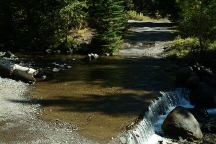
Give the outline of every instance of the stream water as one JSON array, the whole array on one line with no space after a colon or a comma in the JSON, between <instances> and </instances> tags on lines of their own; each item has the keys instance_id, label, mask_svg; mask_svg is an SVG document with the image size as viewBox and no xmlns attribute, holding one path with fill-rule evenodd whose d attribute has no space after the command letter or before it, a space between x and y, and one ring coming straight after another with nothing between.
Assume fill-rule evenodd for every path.
<instances>
[{"instance_id":1,"label":"stream water","mask_svg":"<svg viewBox=\"0 0 216 144\"><path fill-rule=\"evenodd\" d=\"M104 144L109 143L114 144L118 143L137 144L156 144L161 140L166 140L160 136L161 134L160 127L168 112L172 110L177 105L191 106L185 98L186 93L180 89L176 90L173 87L174 74L178 67L175 63L160 56L166 46L168 41L174 38L173 24L168 22L146 22L130 21L131 28L125 40L129 42L127 49L121 49L118 57L102 57L95 61L85 61L83 56L47 55L35 54L20 54L21 61L33 68L41 68L48 73L46 79L42 81L38 81L33 86L8 79L4 79L0 78L0 127L0 143L52 143L93 144L100 143ZM141 114L142 116L141 122L134 123ZM210 114L215 114L215 110L210 110ZM134 124L128 129L131 124Z\"/></svg>"},{"instance_id":2,"label":"stream water","mask_svg":"<svg viewBox=\"0 0 216 144\"><path fill-rule=\"evenodd\" d=\"M53 57L53 59L49 59L43 58L39 60L35 59L33 61L38 61L47 67L53 67L52 63L58 63L60 64L65 63L70 64L72 68L49 75L47 80L36 83L35 87L32 93L34 104L40 104L42 107L42 119L47 121L58 120L67 122L77 126L77 132L86 137L101 143L106 143L113 139L120 133L126 129L124 128L135 120L141 113L147 109L152 100L158 97L157 91L162 90L167 90L172 88L172 74L169 70L176 66L172 63L164 59L140 58L110 57L105 57L92 62L86 62L77 58L72 57L67 59L64 57ZM32 104L32 100L26 103Z\"/></svg>"},{"instance_id":3,"label":"stream water","mask_svg":"<svg viewBox=\"0 0 216 144\"><path fill-rule=\"evenodd\" d=\"M152 102L153 103L149 106L149 110L144 114L143 119L130 130L127 131L120 136L120 140L124 143L131 144L158 144L160 140L161 141L169 141L164 138L156 134L158 134L162 135L162 133L161 126L168 113L177 106L192 107L187 99L188 92L186 90L182 89L176 89L175 91L169 92L161 92L161 97L158 99Z\"/></svg>"},{"instance_id":4,"label":"stream water","mask_svg":"<svg viewBox=\"0 0 216 144\"><path fill-rule=\"evenodd\" d=\"M41 56L31 57L30 64L34 67L41 67L48 71L52 71L53 68L58 66L60 71L49 74L46 80L39 81L33 86L7 79L0 79L1 103L1 109L5 111L0 112L1 124L2 127L0 137L2 143L83 143L108 143L139 144L156 144L160 141L168 141L162 137L161 125L166 116L175 106L180 105L191 107L187 99L187 91L180 89L175 90L172 83L176 65L168 60L163 58L151 58L147 57L139 58L113 57L106 57L90 62L83 61L83 57L59 56L50 57L39 55ZM128 125L130 126L141 113L142 115L141 121L134 124L128 130ZM29 61L29 56L23 56L22 61ZM69 69L63 68L61 64L70 65ZM209 110L210 114L214 115L216 110Z\"/></svg>"}]
</instances>

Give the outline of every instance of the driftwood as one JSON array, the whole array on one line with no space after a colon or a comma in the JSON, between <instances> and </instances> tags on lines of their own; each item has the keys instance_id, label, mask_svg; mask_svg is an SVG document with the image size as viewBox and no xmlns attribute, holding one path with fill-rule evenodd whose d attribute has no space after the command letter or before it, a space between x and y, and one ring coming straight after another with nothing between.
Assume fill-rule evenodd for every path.
<instances>
[{"instance_id":1,"label":"driftwood","mask_svg":"<svg viewBox=\"0 0 216 144\"><path fill-rule=\"evenodd\" d=\"M26 81L36 81L36 79L34 77L37 73L38 72L34 69L26 67L21 66L17 64L11 64L10 62L6 61L0 61L0 68L1 74L3 74L5 76L9 77L13 77L17 79L20 79Z\"/></svg>"}]
</instances>

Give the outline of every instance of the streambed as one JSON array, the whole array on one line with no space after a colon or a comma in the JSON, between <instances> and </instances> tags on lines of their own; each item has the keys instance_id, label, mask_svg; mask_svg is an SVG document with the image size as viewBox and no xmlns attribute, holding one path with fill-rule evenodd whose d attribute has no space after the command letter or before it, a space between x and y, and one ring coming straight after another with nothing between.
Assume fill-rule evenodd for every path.
<instances>
[{"instance_id":1,"label":"streambed","mask_svg":"<svg viewBox=\"0 0 216 144\"><path fill-rule=\"evenodd\" d=\"M173 84L174 74L178 66L169 60L160 56L167 41L172 39L174 35L173 30L169 29L174 25L166 22L142 22L130 21L131 29L126 37L129 46L126 50L121 48L117 57L103 57L95 61L88 62L84 61L82 56L48 55L35 54L31 55L27 54L21 54L22 61L27 62L31 67L38 68L42 68L46 71L52 70L56 64L60 65L65 64L70 66L71 68L47 75L47 79L43 81L38 81L35 85L26 87L31 87L30 93L26 94L18 93L19 97L14 97L14 92L9 90L10 98L9 103L15 105L20 105L21 109L28 110L20 117L24 117L25 114L29 114L29 110L35 109L35 111L25 118L21 118L17 121L13 116L10 120L14 120L10 129L1 133L3 142L26 143L57 143L61 142L68 143L103 143L114 142L115 138L120 133L124 131L127 125L132 123L142 114L147 110L153 99L155 99L160 95L156 92L163 91L173 91ZM1 125L8 125L7 121ZM9 133L14 133L14 135L9 135ZM18 83L12 81L15 85Z\"/></svg>"},{"instance_id":2,"label":"streambed","mask_svg":"<svg viewBox=\"0 0 216 144\"><path fill-rule=\"evenodd\" d=\"M76 57L72 57L64 61L65 57L58 56L50 60L45 59L41 63L47 66L46 62L50 63L57 62L66 63L71 60L76 59L73 63L71 69L66 70L55 73L49 76L47 80L43 81L37 82L31 93L33 99L22 102L26 104L40 104L42 109L40 117L46 121L53 121L57 120L69 123L77 127L76 131L82 136L100 143L107 143L117 136L120 133L125 130L126 126L133 122L143 111L146 111L152 100L158 97L157 91L164 90L172 90L172 78L173 80L171 69L175 68L174 64L168 60L164 59L157 59L144 57L140 58L110 57L104 57L92 62L86 62Z\"/></svg>"}]
</instances>

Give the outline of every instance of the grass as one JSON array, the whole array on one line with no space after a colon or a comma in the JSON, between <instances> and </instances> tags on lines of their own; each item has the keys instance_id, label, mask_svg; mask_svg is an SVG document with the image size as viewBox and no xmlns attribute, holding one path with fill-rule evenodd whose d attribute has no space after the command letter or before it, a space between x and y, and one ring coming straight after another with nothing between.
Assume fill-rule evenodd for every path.
<instances>
[{"instance_id":1,"label":"grass","mask_svg":"<svg viewBox=\"0 0 216 144\"><path fill-rule=\"evenodd\" d=\"M139 13L135 11L131 10L129 11L127 11L127 18L130 19L140 21L149 21L162 20L162 18L159 14L159 13L154 14L157 16L153 18L145 15L143 13Z\"/></svg>"},{"instance_id":2,"label":"grass","mask_svg":"<svg viewBox=\"0 0 216 144\"><path fill-rule=\"evenodd\" d=\"M177 38L172 42L170 47L165 51L168 56L170 56L178 58L182 58L187 56L194 52L197 52L199 49L199 42L197 38L191 38L193 37L185 38L184 39L179 37Z\"/></svg>"},{"instance_id":3,"label":"grass","mask_svg":"<svg viewBox=\"0 0 216 144\"><path fill-rule=\"evenodd\" d=\"M148 21L152 19L153 18L147 17L149 16L144 16L143 13L138 13L135 11L128 11L127 14L127 18L130 19L141 21Z\"/></svg>"},{"instance_id":4,"label":"grass","mask_svg":"<svg viewBox=\"0 0 216 144\"><path fill-rule=\"evenodd\" d=\"M198 62L199 63L205 66L210 68L214 71L216 71L215 64L216 66L216 41L211 41L213 42L207 41L206 44L206 49L203 50L205 51L200 51L200 47L199 40L196 38L191 37L187 38L182 38L178 37L172 42L170 47L168 47L165 51L165 56L166 54L169 58L173 58L173 60L176 60L180 62L185 65L186 64L192 65Z\"/></svg>"}]
</instances>

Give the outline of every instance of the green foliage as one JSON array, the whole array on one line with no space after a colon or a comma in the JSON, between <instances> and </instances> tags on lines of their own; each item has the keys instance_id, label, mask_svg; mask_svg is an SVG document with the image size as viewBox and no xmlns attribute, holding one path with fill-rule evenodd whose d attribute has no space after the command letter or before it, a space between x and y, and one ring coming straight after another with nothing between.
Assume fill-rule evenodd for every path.
<instances>
[{"instance_id":1,"label":"green foliage","mask_svg":"<svg viewBox=\"0 0 216 144\"><path fill-rule=\"evenodd\" d=\"M169 55L167 56L173 56L179 58L185 57L192 53L196 53L199 46L199 42L197 38L189 38L191 37L183 39L179 37L173 41L170 48L168 49L166 53Z\"/></svg>"},{"instance_id":2,"label":"green foliage","mask_svg":"<svg viewBox=\"0 0 216 144\"><path fill-rule=\"evenodd\" d=\"M214 50L215 52L216 48L216 41L213 41L213 42L209 44L208 49L210 50Z\"/></svg>"},{"instance_id":3,"label":"green foliage","mask_svg":"<svg viewBox=\"0 0 216 144\"><path fill-rule=\"evenodd\" d=\"M2 0L0 4L0 9L1 13L0 18L1 23L0 26L0 32L1 30L0 36L4 38L0 42L4 47L9 48L17 48L15 49L23 48L21 49L27 48L31 49L40 50L48 48L56 48L60 46L67 41L67 36L70 29L74 27L79 27L83 23L86 15L82 9L86 9L86 5L84 0L83 1L75 0L39 0L41 1L33 0Z\"/></svg>"},{"instance_id":4,"label":"green foliage","mask_svg":"<svg viewBox=\"0 0 216 144\"><path fill-rule=\"evenodd\" d=\"M134 5L133 0L122 0L125 2L123 3L126 11L127 10L130 11L128 10L133 10L134 9Z\"/></svg>"},{"instance_id":5,"label":"green foliage","mask_svg":"<svg viewBox=\"0 0 216 144\"><path fill-rule=\"evenodd\" d=\"M179 1L179 3L181 10L180 29L183 35L187 37L196 37L199 39L200 49L202 51L208 48L209 42L210 42L214 41L216 37L216 18L215 14L216 10L216 1L212 0L207 1L199 0L185 0L183 1Z\"/></svg>"},{"instance_id":6,"label":"green foliage","mask_svg":"<svg viewBox=\"0 0 216 144\"><path fill-rule=\"evenodd\" d=\"M139 12L141 13L139 13L135 11L129 10L131 11L127 11L127 18L129 19L141 21L146 21L151 20L151 18L147 16L144 16L143 13Z\"/></svg>"},{"instance_id":7,"label":"green foliage","mask_svg":"<svg viewBox=\"0 0 216 144\"><path fill-rule=\"evenodd\" d=\"M103 53L112 53L116 51L121 45L122 43L122 39L123 31L125 28L126 20L125 16L124 11L123 1L119 0L93 0L91 1L90 2L90 14L91 20L94 25L94 27L96 30L96 34L92 40L92 49L94 52L102 54Z\"/></svg>"},{"instance_id":8,"label":"green foliage","mask_svg":"<svg viewBox=\"0 0 216 144\"><path fill-rule=\"evenodd\" d=\"M159 14L160 16L161 17L167 17L172 19L173 20L177 19L179 14L179 6L176 2L176 0L133 0L134 2L135 11L141 12L150 15L148 16L157 17Z\"/></svg>"},{"instance_id":9,"label":"green foliage","mask_svg":"<svg viewBox=\"0 0 216 144\"><path fill-rule=\"evenodd\" d=\"M171 47L170 47L166 50L166 54L169 56L173 56L179 58L183 58L192 55L199 55L199 50L200 46L199 39L197 38L190 37L186 38L182 38L178 37L171 43ZM216 48L216 41L211 42L207 43L207 49L206 47L205 51L207 54L214 52L215 54Z\"/></svg>"}]
</instances>

